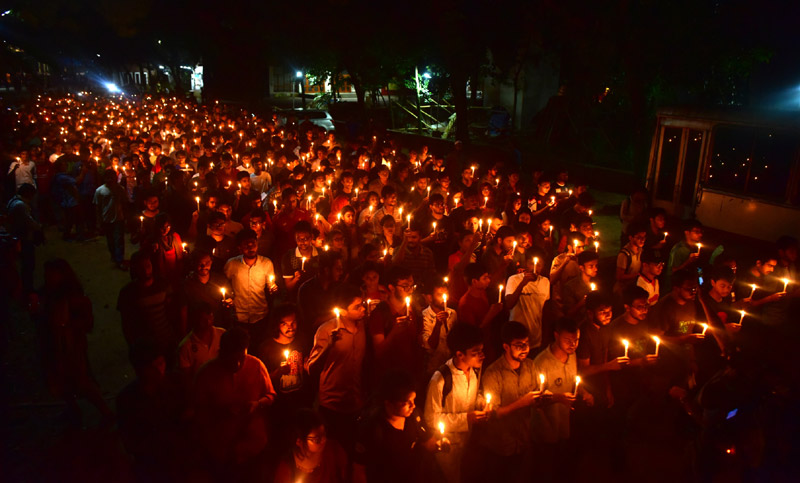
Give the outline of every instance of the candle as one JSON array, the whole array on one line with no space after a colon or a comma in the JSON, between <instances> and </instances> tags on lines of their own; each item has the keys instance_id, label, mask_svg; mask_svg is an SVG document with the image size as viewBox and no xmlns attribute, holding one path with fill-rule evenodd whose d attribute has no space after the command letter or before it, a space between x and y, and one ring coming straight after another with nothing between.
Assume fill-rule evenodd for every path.
<instances>
[{"instance_id":1,"label":"candle","mask_svg":"<svg viewBox=\"0 0 800 483\"><path fill-rule=\"evenodd\" d=\"M709 327L708 324L704 323L700 325L704 328L703 329L701 335L705 335L705 334Z\"/></svg>"},{"instance_id":2,"label":"candle","mask_svg":"<svg viewBox=\"0 0 800 483\"><path fill-rule=\"evenodd\" d=\"M489 410L491 402L492 396L490 393L486 393L485 396L485 401L486 403L484 411L485 410Z\"/></svg>"},{"instance_id":3,"label":"candle","mask_svg":"<svg viewBox=\"0 0 800 483\"><path fill-rule=\"evenodd\" d=\"M575 377L575 384L574 388L573 395L577 395L578 388L580 384L581 380L581 377L577 375Z\"/></svg>"},{"instance_id":4,"label":"candle","mask_svg":"<svg viewBox=\"0 0 800 483\"><path fill-rule=\"evenodd\" d=\"M273 199L273 201L274 211L277 212L277 202L278 204L277 200Z\"/></svg>"},{"instance_id":5,"label":"candle","mask_svg":"<svg viewBox=\"0 0 800 483\"><path fill-rule=\"evenodd\" d=\"M595 283L593 282L591 282L590 285L590 290L592 291L596 291L597 287Z\"/></svg>"},{"instance_id":6,"label":"candle","mask_svg":"<svg viewBox=\"0 0 800 483\"><path fill-rule=\"evenodd\" d=\"M535 274L536 273L538 261L539 261L538 257L534 257L533 262L534 260L534 266L533 270Z\"/></svg>"},{"instance_id":7,"label":"candle","mask_svg":"<svg viewBox=\"0 0 800 483\"><path fill-rule=\"evenodd\" d=\"M659 354L660 338L656 336L652 336L653 340L654 340L656 345L655 348L655 356L657 357ZM626 353L627 351L627 345L626 347Z\"/></svg>"},{"instance_id":8,"label":"candle","mask_svg":"<svg viewBox=\"0 0 800 483\"><path fill-rule=\"evenodd\" d=\"M545 376L543 373L539 373L539 377L538 375L539 381L539 389L541 393L544 393L545 389L544 388L545 380Z\"/></svg>"},{"instance_id":9,"label":"candle","mask_svg":"<svg viewBox=\"0 0 800 483\"><path fill-rule=\"evenodd\" d=\"M550 204L553 205L555 204L555 196L551 196L551 200Z\"/></svg>"},{"instance_id":10,"label":"candle","mask_svg":"<svg viewBox=\"0 0 800 483\"><path fill-rule=\"evenodd\" d=\"M430 194L431 188L429 185L427 188L427 196L430 197Z\"/></svg>"},{"instance_id":11,"label":"candle","mask_svg":"<svg viewBox=\"0 0 800 483\"><path fill-rule=\"evenodd\" d=\"M367 299L366 303L367 305L366 310L367 308L367 315L371 314L370 313L371 299Z\"/></svg>"},{"instance_id":12,"label":"candle","mask_svg":"<svg viewBox=\"0 0 800 483\"><path fill-rule=\"evenodd\" d=\"M486 233L488 234L490 230L492 221L491 218L487 218L486 223L487 224Z\"/></svg>"},{"instance_id":13,"label":"candle","mask_svg":"<svg viewBox=\"0 0 800 483\"><path fill-rule=\"evenodd\" d=\"M485 196L484 199L485 200L484 205L483 207L486 208L488 203L488 200L489 198Z\"/></svg>"},{"instance_id":14,"label":"candle","mask_svg":"<svg viewBox=\"0 0 800 483\"><path fill-rule=\"evenodd\" d=\"M226 291L224 287L221 288L222 300L225 301L226 299Z\"/></svg>"},{"instance_id":15,"label":"candle","mask_svg":"<svg viewBox=\"0 0 800 483\"><path fill-rule=\"evenodd\" d=\"M441 436L443 437L445 432L445 425L444 423L440 421L438 424L438 428Z\"/></svg>"},{"instance_id":16,"label":"candle","mask_svg":"<svg viewBox=\"0 0 800 483\"><path fill-rule=\"evenodd\" d=\"M447 293L443 294L443 301L444 309L446 312L447 308Z\"/></svg>"},{"instance_id":17,"label":"candle","mask_svg":"<svg viewBox=\"0 0 800 483\"><path fill-rule=\"evenodd\" d=\"M552 237L553 227L551 224L549 227L549 237L553 238Z\"/></svg>"},{"instance_id":18,"label":"candle","mask_svg":"<svg viewBox=\"0 0 800 483\"><path fill-rule=\"evenodd\" d=\"M666 241L668 234L668 232L664 232L663 242L664 241Z\"/></svg>"},{"instance_id":19,"label":"candle","mask_svg":"<svg viewBox=\"0 0 800 483\"><path fill-rule=\"evenodd\" d=\"M599 252L599 243L598 241L594 241L595 250L598 254Z\"/></svg>"},{"instance_id":20,"label":"candle","mask_svg":"<svg viewBox=\"0 0 800 483\"><path fill-rule=\"evenodd\" d=\"M702 247L702 244L700 243L698 243L697 246L697 254L701 254L700 253Z\"/></svg>"},{"instance_id":21,"label":"candle","mask_svg":"<svg viewBox=\"0 0 800 483\"><path fill-rule=\"evenodd\" d=\"M336 320L336 328L339 328L340 324L340 312L339 308L334 308L333 310Z\"/></svg>"},{"instance_id":22,"label":"candle","mask_svg":"<svg viewBox=\"0 0 800 483\"><path fill-rule=\"evenodd\" d=\"M140 223L143 223L144 217L145 216L141 216L139 217L140 219Z\"/></svg>"},{"instance_id":23,"label":"candle","mask_svg":"<svg viewBox=\"0 0 800 483\"><path fill-rule=\"evenodd\" d=\"M304 255L301 259L301 271L304 271L304 265L307 259Z\"/></svg>"},{"instance_id":24,"label":"candle","mask_svg":"<svg viewBox=\"0 0 800 483\"><path fill-rule=\"evenodd\" d=\"M406 311L406 316L409 317L410 317L411 298L409 297L405 297Z\"/></svg>"},{"instance_id":25,"label":"candle","mask_svg":"<svg viewBox=\"0 0 800 483\"><path fill-rule=\"evenodd\" d=\"M593 210L589 209L591 210L588 210L588 216L590 216L591 217L593 213Z\"/></svg>"},{"instance_id":26,"label":"candle","mask_svg":"<svg viewBox=\"0 0 800 483\"><path fill-rule=\"evenodd\" d=\"M791 281L787 278L782 278L781 281L782 281L784 285L783 292L785 292L787 291L787 287L790 282Z\"/></svg>"},{"instance_id":27,"label":"candle","mask_svg":"<svg viewBox=\"0 0 800 483\"><path fill-rule=\"evenodd\" d=\"M740 316L739 324L741 325L743 318L746 314L747 313L743 310L739 310Z\"/></svg>"},{"instance_id":28,"label":"candle","mask_svg":"<svg viewBox=\"0 0 800 483\"><path fill-rule=\"evenodd\" d=\"M197 204L198 212L199 214L200 206L200 197L195 197L196 202Z\"/></svg>"},{"instance_id":29,"label":"candle","mask_svg":"<svg viewBox=\"0 0 800 483\"><path fill-rule=\"evenodd\" d=\"M288 364L289 360L290 352L289 350L284 350L283 353L285 360L285 364Z\"/></svg>"},{"instance_id":30,"label":"candle","mask_svg":"<svg viewBox=\"0 0 800 483\"><path fill-rule=\"evenodd\" d=\"M325 252L329 251L329 245L325 244L323 248Z\"/></svg>"},{"instance_id":31,"label":"candle","mask_svg":"<svg viewBox=\"0 0 800 483\"><path fill-rule=\"evenodd\" d=\"M412 215L410 214L408 214L406 220L407 218L407 226L410 230L410 225L412 217Z\"/></svg>"},{"instance_id":32,"label":"candle","mask_svg":"<svg viewBox=\"0 0 800 483\"><path fill-rule=\"evenodd\" d=\"M482 231L483 220L481 219L479 219L479 231Z\"/></svg>"},{"instance_id":33,"label":"candle","mask_svg":"<svg viewBox=\"0 0 800 483\"><path fill-rule=\"evenodd\" d=\"M757 288L756 284L751 284L751 293L749 298L752 298L754 294L754 293Z\"/></svg>"},{"instance_id":34,"label":"candle","mask_svg":"<svg viewBox=\"0 0 800 483\"><path fill-rule=\"evenodd\" d=\"M388 249L384 249L383 252L384 259L386 256L387 258L388 253Z\"/></svg>"},{"instance_id":35,"label":"candle","mask_svg":"<svg viewBox=\"0 0 800 483\"><path fill-rule=\"evenodd\" d=\"M472 173L473 178L475 173L476 167L477 166L472 165L471 167Z\"/></svg>"},{"instance_id":36,"label":"candle","mask_svg":"<svg viewBox=\"0 0 800 483\"><path fill-rule=\"evenodd\" d=\"M502 283L501 285L499 285L498 299L498 303L501 303L502 299L503 287Z\"/></svg>"},{"instance_id":37,"label":"candle","mask_svg":"<svg viewBox=\"0 0 800 483\"><path fill-rule=\"evenodd\" d=\"M624 339L623 338L622 343L624 347L624 357L628 359L629 341L625 339Z\"/></svg>"},{"instance_id":38,"label":"candle","mask_svg":"<svg viewBox=\"0 0 800 483\"><path fill-rule=\"evenodd\" d=\"M187 243L184 242L180 245L182 245L182 248L184 252L187 252Z\"/></svg>"},{"instance_id":39,"label":"candle","mask_svg":"<svg viewBox=\"0 0 800 483\"><path fill-rule=\"evenodd\" d=\"M443 276L443 279L445 283L445 284L449 283L449 277L445 276L444 278Z\"/></svg>"}]
</instances>

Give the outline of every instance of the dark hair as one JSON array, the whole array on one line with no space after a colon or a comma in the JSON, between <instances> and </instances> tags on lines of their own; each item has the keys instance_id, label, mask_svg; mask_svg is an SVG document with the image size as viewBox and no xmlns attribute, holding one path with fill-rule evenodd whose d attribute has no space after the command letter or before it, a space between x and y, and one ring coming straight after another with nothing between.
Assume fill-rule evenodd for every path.
<instances>
[{"instance_id":1,"label":"dark hair","mask_svg":"<svg viewBox=\"0 0 800 483\"><path fill-rule=\"evenodd\" d=\"M265 213L262 209L256 208L250 212L249 216L249 220L256 219L266 220L266 215Z\"/></svg>"},{"instance_id":2,"label":"dark hair","mask_svg":"<svg viewBox=\"0 0 800 483\"><path fill-rule=\"evenodd\" d=\"M293 233L295 235L302 233L313 234L314 229L308 221L302 220L294 224Z\"/></svg>"},{"instance_id":3,"label":"dark hair","mask_svg":"<svg viewBox=\"0 0 800 483\"><path fill-rule=\"evenodd\" d=\"M527 338L531 335L527 327L521 323L516 321L509 321L504 323L501 329L501 341L505 344L511 344L512 341Z\"/></svg>"},{"instance_id":4,"label":"dark hair","mask_svg":"<svg viewBox=\"0 0 800 483\"><path fill-rule=\"evenodd\" d=\"M497 231L495 238L500 243L504 238L511 237L515 237L516 235L514 229L510 226L505 225L500 227Z\"/></svg>"},{"instance_id":5,"label":"dark hair","mask_svg":"<svg viewBox=\"0 0 800 483\"><path fill-rule=\"evenodd\" d=\"M690 219L683 222L683 230L686 231L692 231L692 230L697 228L702 230L704 228L703 224L699 221L695 219Z\"/></svg>"},{"instance_id":6,"label":"dark hair","mask_svg":"<svg viewBox=\"0 0 800 483\"><path fill-rule=\"evenodd\" d=\"M415 380L405 371L397 369L389 369L381 378L377 392L378 397L380 402L397 402L404 401L409 394L415 391Z\"/></svg>"},{"instance_id":7,"label":"dark hair","mask_svg":"<svg viewBox=\"0 0 800 483\"><path fill-rule=\"evenodd\" d=\"M206 301L202 300L192 300L188 305L188 319L191 321L195 320L200 314L209 314L214 312L214 308Z\"/></svg>"},{"instance_id":8,"label":"dark hair","mask_svg":"<svg viewBox=\"0 0 800 483\"><path fill-rule=\"evenodd\" d=\"M233 327L222 334L220 341L219 354L220 356L238 353L244 351L249 345L250 341L250 337L247 331L240 327Z\"/></svg>"},{"instance_id":9,"label":"dark hair","mask_svg":"<svg viewBox=\"0 0 800 483\"><path fill-rule=\"evenodd\" d=\"M392 185L388 184L381 189L380 197L384 199L388 197L393 194L397 194L396 190Z\"/></svg>"},{"instance_id":10,"label":"dark hair","mask_svg":"<svg viewBox=\"0 0 800 483\"><path fill-rule=\"evenodd\" d=\"M595 200L591 194L587 192L584 192L577 196L577 204L589 208L593 205Z\"/></svg>"},{"instance_id":11,"label":"dark hair","mask_svg":"<svg viewBox=\"0 0 800 483\"><path fill-rule=\"evenodd\" d=\"M656 216L661 216L665 218L667 217L667 213L665 209L658 207L654 207L649 210L648 218L651 219L658 217Z\"/></svg>"},{"instance_id":12,"label":"dark hair","mask_svg":"<svg viewBox=\"0 0 800 483\"><path fill-rule=\"evenodd\" d=\"M309 434L315 429L321 426L324 427L325 425L323 418L316 412L311 409L302 408L296 411L292 420L292 429L291 433L294 440L293 443L299 440L303 441L304 446L306 445L305 441Z\"/></svg>"},{"instance_id":13,"label":"dark hair","mask_svg":"<svg viewBox=\"0 0 800 483\"><path fill-rule=\"evenodd\" d=\"M354 299L362 297L362 293L359 287L349 283L342 283L335 288L333 297L337 306L344 308L350 305Z\"/></svg>"},{"instance_id":14,"label":"dark hair","mask_svg":"<svg viewBox=\"0 0 800 483\"><path fill-rule=\"evenodd\" d=\"M239 181L246 178L248 179L251 177L250 176L249 172L241 170L237 173L236 177L237 181Z\"/></svg>"},{"instance_id":15,"label":"dark hair","mask_svg":"<svg viewBox=\"0 0 800 483\"><path fill-rule=\"evenodd\" d=\"M461 322L455 324L448 335L447 340L447 346L453 356L458 352L465 353L469 349L483 343L483 336L481 330L477 327L467 323Z\"/></svg>"},{"instance_id":16,"label":"dark hair","mask_svg":"<svg viewBox=\"0 0 800 483\"><path fill-rule=\"evenodd\" d=\"M579 329L579 325L574 319L566 317L561 317L556 321L554 330L558 333L565 332L573 333L577 333Z\"/></svg>"},{"instance_id":17,"label":"dark hair","mask_svg":"<svg viewBox=\"0 0 800 483\"><path fill-rule=\"evenodd\" d=\"M485 274L489 272L484 265L478 262L468 264L465 268L464 272L467 283L467 285L471 285L472 281L480 278L480 277Z\"/></svg>"},{"instance_id":18,"label":"dark hair","mask_svg":"<svg viewBox=\"0 0 800 483\"><path fill-rule=\"evenodd\" d=\"M238 246L250 240L257 240L257 235L253 229L247 228L243 228L236 236L236 242Z\"/></svg>"},{"instance_id":19,"label":"dark hair","mask_svg":"<svg viewBox=\"0 0 800 483\"><path fill-rule=\"evenodd\" d=\"M155 227L159 229L167 223L171 223L171 218L168 212L159 212L154 219L154 223Z\"/></svg>"},{"instance_id":20,"label":"dark hair","mask_svg":"<svg viewBox=\"0 0 800 483\"><path fill-rule=\"evenodd\" d=\"M643 299L646 300L649 298L649 293L644 289L636 285L632 285L627 287L623 292L623 303L626 305L631 306L635 300Z\"/></svg>"},{"instance_id":21,"label":"dark hair","mask_svg":"<svg viewBox=\"0 0 800 483\"><path fill-rule=\"evenodd\" d=\"M586 295L585 305L588 310L593 312L603 307L612 307L612 299L608 295L603 292L597 291L593 291Z\"/></svg>"},{"instance_id":22,"label":"dark hair","mask_svg":"<svg viewBox=\"0 0 800 483\"><path fill-rule=\"evenodd\" d=\"M672 287L676 288L680 286L687 281L692 280L697 280L697 274L691 270L686 269L680 270L672 274L671 279Z\"/></svg>"},{"instance_id":23,"label":"dark hair","mask_svg":"<svg viewBox=\"0 0 800 483\"><path fill-rule=\"evenodd\" d=\"M413 276L412 272L407 268L403 266L397 266L395 265L390 268L386 275L385 281L389 285L397 286L398 281L410 278Z\"/></svg>"},{"instance_id":24,"label":"dark hair","mask_svg":"<svg viewBox=\"0 0 800 483\"><path fill-rule=\"evenodd\" d=\"M342 259L342 255L338 251L334 251L320 251L318 258L318 266L320 270L325 269L331 269L335 265L336 261Z\"/></svg>"},{"instance_id":25,"label":"dark hair","mask_svg":"<svg viewBox=\"0 0 800 483\"><path fill-rule=\"evenodd\" d=\"M725 280L733 284L736 278L735 274L731 268L726 266L721 266L713 269L710 278L712 281Z\"/></svg>"},{"instance_id":26,"label":"dark hair","mask_svg":"<svg viewBox=\"0 0 800 483\"><path fill-rule=\"evenodd\" d=\"M633 237L639 233L647 233L649 227L647 222L638 221L630 224L627 229L626 232L627 237Z\"/></svg>"},{"instance_id":27,"label":"dark hair","mask_svg":"<svg viewBox=\"0 0 800 483\"><path fill-rule=\"evenodd\" d=\"M577 259L577 263L582 266L590 262L599 260L599 256L597 252L585 250L579 254L578 253Z\"/></svg>"},{"instance_id":28,"label":"dark hair","mask_svg":"<svg viewBox=\"0 0 800 483\"><path fill-rule=\"evenodd\" d=\"M785 251L785 250L798 247L798 239L794 237L785 235L779 238L776 242L776 249L779 250Z\"/></svg>"}]
</instances>

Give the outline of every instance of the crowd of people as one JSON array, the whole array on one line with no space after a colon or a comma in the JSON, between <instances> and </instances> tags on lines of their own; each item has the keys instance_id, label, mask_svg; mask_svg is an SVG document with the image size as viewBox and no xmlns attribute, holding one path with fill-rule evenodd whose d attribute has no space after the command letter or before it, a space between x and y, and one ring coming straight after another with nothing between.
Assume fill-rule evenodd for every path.
<instances>
[{"instance_id":1,"label":"crowd of people","mask_svg":"<svg viewBox=\"0 0 800 483\"><path fill-rule=\"evenodd\" d=\"M37 301L31 307L43 328L51 386L76 409L76 397L86 397L118 431L140 479L274 480L280 482L569 481L575 459L588 454L609 462L612 473L625 471L624 441L642 431L642 407L657 401L701 427L712 418L727 418L764 386L753 382L754 359L779 379L794 334L792 314L798 303L798 240L787 236L738 265L727 244L703 245L704 226L694 220L671 220L665 210L649 207L647 191L637 189L621 207L622 233L598 233L593 220L594 199L585 180L571 179L567 170L524 172L513 163L472 159L458 142L447 154L406 144L382 131L343 140L301 116L261 116L217 103L204 106L169 98L97 98L86 96L39 97L18 112L6 185L8 234L19 241L20 277L4 277L5 286ZM97 259L96 270L129 270L131 280L119 292L117 308L136 379L119 394L113 411L104 401L89 369L87 335L92 327L92 303L70 265L63 258L45 262L43 288L34 287L35 249L47 224L56 224L65 241L105 236L111 264ZM610 246L619 234L623 243L615 257L600 258L600 246ZM733 382L747 386L745 396L731 397ZM126 256L126 237L138 250Z\"/></svg>"}]
</instances>

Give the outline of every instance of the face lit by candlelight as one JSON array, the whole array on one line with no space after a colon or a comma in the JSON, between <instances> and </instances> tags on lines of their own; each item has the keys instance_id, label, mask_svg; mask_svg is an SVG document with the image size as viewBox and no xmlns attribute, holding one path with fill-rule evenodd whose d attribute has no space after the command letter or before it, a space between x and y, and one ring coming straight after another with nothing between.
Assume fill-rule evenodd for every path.
<instances>
[{"instance_id":1,"label":"face lit by candlelight","mask_svg":"<svg viewBox=\"0 0 800 483\"><path fill-rule=\"evenodd\" d=\"M416 392L412 391L406 395L400 401L385 401L385 408L388 416L408 418L412 415L416 407L415 404Z\"/></svg>"},{"instance_id":2,"label":"face lit by candlelight","mask_svg":"<svg viewBox=\"0 0 800 483\"><path fill-rule=\"evenodd\" d=\"M646 298L642 298L640 299L634 299L630 306L626 304L625 307L628 312L632 318L640 322L646 321L647 314L649 309L649 305Z\"/></svg>"},{"instance_id":3,"label":"face lit by candlelight","mask_svg":"<svg viewBox=\"0 0 800 483\"><path fill-rule=\"evenodd\" d=\"M580 331L572 332L565 330L555 332L555 337L554 344L563 351L568 354L574 354L578 346Z\"/></svg>"},{"instance_id":4,"label":"face lit by candlelight","mask_svg":"<svg viewBox=\"0 0 800 483\"><path fill-rule=\"evenodd\" d=\"M720 296L720 297L725 298L729 296L733 288L733 284L727 280L722 278L717 279L719 280L711 280L710 282L712 291Z\"/></svg>"},{"instance_id":5,"label":"face lit by candlelight","mask_svg":"<svg viewBox=\"0 0 800 483\"><path fill-rule=\"evenodd\" d=\"M503 344L503 347L508 357L517 362L523 362L529 354L530 348L529 338L525 337L526 338L512 340L510 344Z\"/></svg>"},{"instance_id":6,"label":"face lit by candlelight","mask_svg":"<svg viewBox=\"0 0 800 483\"><path fill-rule=\"evenodd\" d=\"M346 308L343 312L342 316L347 318L355 322L361 320L365 317L366 313L366 308L363 303L363 299L360 297L355 297L351 302Z\"/></svg>"},{"instance_id":7,"label":"face lit by candlelight","mask_svg":"<svg viewBox=\"0 0 800 483\"><path fill-rule=\"evenodd\" d=\"M210 275L210 271L212 264L212 259L210 255L203 255L197 262L196 270L197 274L203 277Z\"/></svg>"},{"instance_id":8,"label":"face lit by candlelight","mask_svg":"<svg viewBox=\"0 0 800 483\"><path fill-rule=\"evenodd\" d=\"M768 259L764 261L760 260L756 261L756 269L760 272L763 277L772 273L773 273L777 265L777 259Z\"/></svg>"},{"instance_id":9,"label":"face lit by candlelight","mask_svg":"<svg viewBox=\"0 0 800 483\"><path fill-rule=\"evenodd\" d=\"M587 262L583 265L579 266L580 270L589 277L592 278L596 277L598 272L598 260L592 260Z\"/></svg>"},{"instance_id":10,"label":"face lit by candlelight","mask_svg":"<svg viewBox=\"0 0 800 483\"><path fill-rule=\"evenodd\" d=\"M283 317L280 322L278 328L280 335L288 339L294 339L297 331L297 322L295 314L290 314Z\"/></svg>"}]
</instances>

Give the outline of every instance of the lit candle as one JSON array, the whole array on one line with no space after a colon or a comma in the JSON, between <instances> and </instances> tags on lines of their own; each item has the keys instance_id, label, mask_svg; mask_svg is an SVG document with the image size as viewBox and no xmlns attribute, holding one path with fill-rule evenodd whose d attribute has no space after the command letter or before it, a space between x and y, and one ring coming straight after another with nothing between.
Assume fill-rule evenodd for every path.
<instances>
[{"instance_id":1,"label":"lit candle","mask_svg":"<svg viewBox=\"0 0 800 483\"><path fill-rule=\"evenodd\" d=\"M225 301L226 299L226 291L224 287L222 289L221 287L222 300Z\"/></svg>"},{"instance_id":2,"label":"lit candle","mask_svg":"<svg viewBox=\"0 0 800 483\"><path fill-rule=\"evenodd\" d=\"M747 313L743 310L739 310L740 316L739 324L741 325L743 318L746 314Z\"/></svg>"},{"instance_id":3,"label":"lit candle","mask_svg":"<svg viewBox=\"0 0 800 483\"><path fill-rule=\"evenodd\" d=\"M498 299L498 303L501 303L502 299L503 287L502 283L501 285L499 285Z\"/></svg>"},{"instance_id":4,"label":"lit candle","mask_svg":"<svg viewBox=\"0 0 800 483\"><path fill-rule=\"evenodd\" d=\"M140 219L140 223L143 223L144 217L145 216L141 216L139 217Z\"/></svg>"},{"instance_id":5,"label":"lit candle","mask_svg":"<svg viewBox=\"0 0 800 483\"><path fill-rule=\"evenodd\" d=\"M409 213L406 218L407 220L407 226L410 230L410 225L412 217L411 213L410 215Z\"/></svg>"},{"instance_id":6,"label":"lit candle","mask_svg":"<svg viewBox=\"0 0 800 483\"><path fill-rule=\"evenodd\" d=\"M656 336L652 336L653 340L654 340L656 345L655 348L655 356L657 357L659 354L660 338ZM626 358L627 356L627 345L626 347Z\"/></svg>"},{"instance_id":7,"label":"lit candle","mask_svg":"<svg viewBox=\"0 0 800 483\"><path fill-rule=\"evenodd\" d=\"M427 196L430 197L430 194L431 188L429 185L427 188Z\"/></svg>"},{"instance_id":8,"label":"lit candle","mask_svg":"<svg viewBox=\"0 0 800 483\"><path fill-rule=\"evenodd\" d=\"M340 312L339 308L334 308L333 310L336 320L336 324L335 328L339 328L340 326Z\"/></svg>"},{"instance_id":9,"label":"lit candle","mask_svg":"<svg viewBox=\"0 0 800 483\"><path fill-rule=\"evenodd\" d=\"M593 210L589 209L591 210L588 210L588 216L590 216L591 217L593 213Z\"/></svg>"},{"instance_id":10,"label":"lit candle","mask_svg":"<svg viewBox=\"0 0 800 483\"><path fill-rule=\"evenodd\" d=\"M445 429L445 423L440 421L438 424L438 428L441 436L444 437Z\"/></svg>"},{"instance_id":11,"label":"lit candle","mask_svg":"<svg viewBox=\"0 0 800 483\"><path fill-rule=\"evenodd\" d=\"M407 312L406 316L409 317L410 317L411 298L409 297L405 297L405 302L407 310Z\"/></svg>"},{"instance_id":12,"label":"lit candle","mask_svg":"<svg viewBox=\"0 0 800 483\"><path fill-rule=\"evenodd\" d=\"M285 360L285 364L288 364L289 360L290 352L289 350L284 350L283 353Z\"/></svg>"},{"instance_id":13,"label":"lit candle","mask_svg":"<svg viewBox=\"0 0 800 483\"><path fill-rule=\"evenodd\" d=\"M701 250L702 246L701 242L700 244L699 242L697 245L697 254L699 254Z\"/></svg>"},{"instance_id":14,"label":"lit candle","mask_svg":"<svg viewBox=\"0 0 800 483\"><path fill-rule=\"evenodd\" d=\"M482 231L483 220L481 219L479 219L479 231Z\"/></svg>"},{"instance_id":15,"label":"lit candle","mask_svg":"<svg viewBox=\"0 0 800 483\"><path fill-rule=\"evenodd\" d=\"M472 173L473 178L475 173L476 167L477 166L472 165L471 167Z\"/></svg>"},{"instance_id":16,"label":"lit candle","mask_svg":"<svg viewBox=\"0 0 800 483\"><path fill-rule=\"evenodd\" d=\"M513 241L512 245L512 249L511 252L512 256L513 256L516 250L517 245L517 241Z\"/></svg>"},{"instance_id":17,"label":"lit candle","mask_svg":"<svg viewBox=\"0 0 800 483\"><path fill-rule=\"evenodd\" d=\"M555 205L555 196L551 196L551 203L549 204L554 205Z\"/></svg>"},{"instance_id":18,"label":"lit candle","mask_svg":"<svg viewBox=\"0 0 800 483\"><path fill-rule=\"evenodd\" d=\"M301 259L301 271L304 271L304 265L307 259L304 255Z\"/></svg>"},{"instance_id":19,"label":"lit candle","mask_svg":"<svg viewBox=\"0 0 800 483\"><path fill-rule=\"evenodd\" d=\"M187 252L187 243L184 242L181 244L184 252Z\"/></svg>"},{"instance_id":20,"label":"lit candle","mask_svg":"<svg viewBox=\"0 0 800 483\"><path fill-rule=\"evenodd\" d=\"M629 341L623 338L622 343L624 347L624 357L626 358L628 357L629 345Z\"/></svg>"},{"instance_id":21,"label":"lit candle","mask_svg":"<svg viewBox=\"0 0 800 483\"><path fill-rule=\"evenodd\" d=\"M487 224L486 233L488 234L490 230L492 222L491 218L487 218L486 223Z\"/></svg>"},{"instance_id":22,"label":"lit candle","mask_svg":"<svg viewBox=\"0 0 800 483\"><path fill-rule=\"evenodd\" d=\"M384 259L386 256L387 258L388 253L388 249L384 249L383 252Z\"/></svg>"},{"instance_id":23,"label":"lit candle","mask_svg":"<svg viewBox=\"0 0 800 483\"><path fill-rule=\"evenodd\" d=\"M488 200L489 198L485 196L484 198L485 202L483 207L486 208L488 203Z\"/></svg>"},{"instance_id":24,"label":"lit candle","mask_svg":"<svg viewBox=\"0 0 800 483\"><path fill-rule=\"evenodd\" d=\"M596 253L599 253L599 243L598 241L594 241L594 244Z\"/></svg>"},{"instance_id":25,"label":"lit candle","mask_svg":"<svg viewBox=\"0 0 800 483\"><path fill-rule=\"evenodd\" d=\"M539 391L543 394L545 390L544 388L545 380L545 376L543 373L539 373L539 377L538 375L539 381Z\"/></svg>"},{"instance_id":26,"label":"lit candle","mask_svg":"<svg viewBox=\"0 0 800 483\"><path fill-rule=\"evenodd\" d=\"M325 252L329 251L329 245L325 244L323 248Z\"/></svg>"},{"instance_id":27,"label":"lit candle","mask_svg":"<svg viewBox=\"0 0 800 483\"><path fill-rule=\"evenodd\" d=\"M785 292L787 291L787 287L790 282L791 281L787 278L782 278L781 280L784 284L783 292Z\"/></svg>"},{"instance_id":28,"label":"lit candle","mask_svg":"<svg viewBox=\"0 0 800 483\"><path fill-rule=\"evenodd\" d=\"M705 334L709 327L708 324L704 323L700 325L704 328L703 329L701 335L705 335Z\"/></svg>"},{"instance_id":29,"label":"lit candle","mask_svg":"<svg viewBox=\"0 0 800 483\"><path fill-rule=\"evenodd\" d=\"M534 266L533 270L535 274L536 272L536 271L539 259L537 258L539 257L534 257L533 262L534 260Z\"/></svg>"},{"instance_id":30,"label":"lit candle","mask_svg":"<svg viewBox=\"0 0 800 483\"><path fill-rule=\"evenodd\" d=\"M591 281L590 286L591 291L596 291L596 287L597 288L595 283Z\"/></svg>"},{"instance_id":31,"label":"lit candle","mask_svg":"<svg viewBox=\"0 0 800 483\"><path fill-rule=\"evenodd\" d=\"M367 305L366 310L367 308L367 315L370 315L371 301L371 299L367 299L366 303Z\"/></svg>"},{"instance_id":32,"label":"lit candle","mask_svg":"<svg viewBox=\"0 0 800 483\"><path fill-rule=\"evenodd\" d=\"M490 393L486 393L485 396L485 400L486 404L484 410L487 411L490 409L491 402L492 396Z\"/></svg>"},{"instance_id":33,"label":"lit candle","mask_svg":"<svg viewBox=\"0 0 800 483\"><path fill-rule=\"evenodd\" d=\"M749 298L752 298L754 294L754 293L757 288L756 284L751 284L751 293Z\"/></svg>"},{"instance_id":34,"label":"lit candle","mask_svg":"<svg viewBox=\"0 0 800 483\"><path fill-rule=\"evenodd\" d=\"M431 224L433 224L433 231L434 235L436 233L436 229L437 223L435 221Z\"/></svg>"},{"instance_id":35,"label":"lit candle","mask_svg":"<svg viewBox=\"0 0 800 483\"><path fill-rule=\"evenodd\" d=\"M443 299L444 309L446 312L447 308L447 293L443 294Z\"/></svg>"},{"instance_id":36,"label":"lit candle","mask_svg":"<svg viewBox=\"0 0 800 483\"><path fill-rule=\"evenodd\" d=\"M574 388L573 395L577 395L578 388L580 384L581 380L581 377L577 375L575 377L575 384Z\"/></svg>"},{"instance_id":37,"label":"lit candle","mask_svg":"<svg viewBox=\"0 0 800 483\"><path fill-rule=\"evenodd\" d=\"M664 232L663 242L664 241L666 241L668 234L668 232Z\"/></svg>"},{"instance_id":38,"label":"lit candle","mask_svg":"<svg viewBox=\"0 0 800 483\"><path fill-rule=\"evenodd\" d=\"M196 202L197 204L198 212L199 214L200 206L200 197L195 197Z\"/></svg>"}]
</instances>

